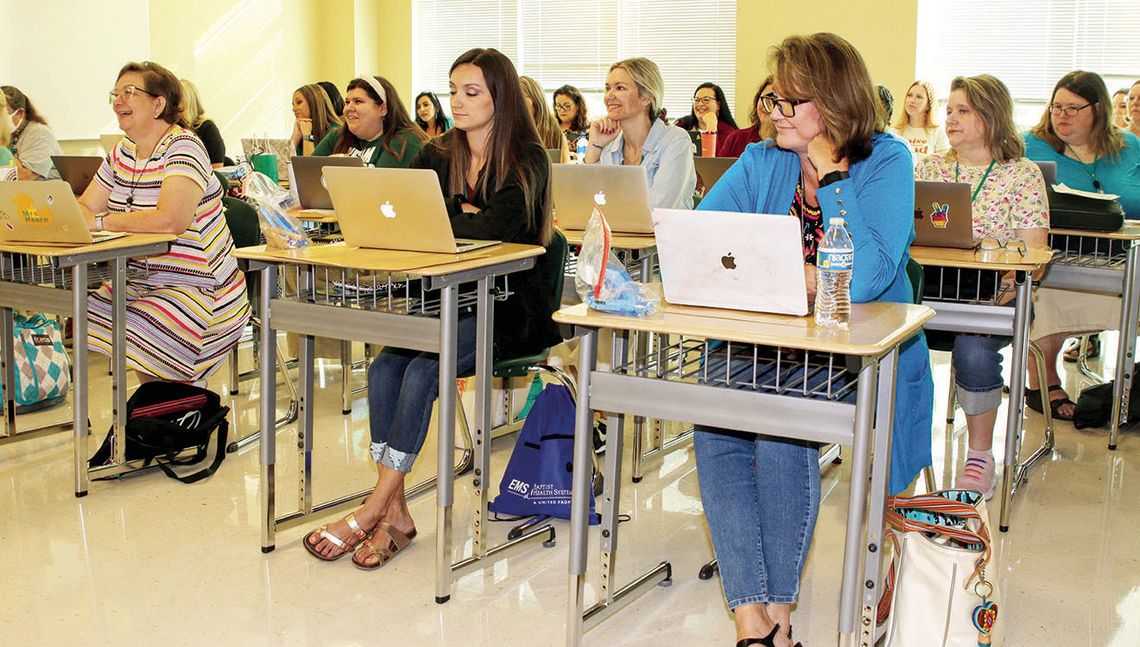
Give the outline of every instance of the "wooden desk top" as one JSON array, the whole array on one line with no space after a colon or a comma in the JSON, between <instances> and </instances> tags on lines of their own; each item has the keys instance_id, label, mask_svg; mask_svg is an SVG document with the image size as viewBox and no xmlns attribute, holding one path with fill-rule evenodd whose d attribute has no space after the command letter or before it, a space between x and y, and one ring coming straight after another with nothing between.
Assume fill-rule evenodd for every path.
<instances>
[{"instance_id":1,"label":"wooden desk top","mask_svg":"<svg viewBox=\"0 0 1140 647\"><path fill-rule=\"evenodd\" d=\"M1054 252L1050 249L1032 248L1023 256L1016 251L1010 251L1005 249L983 252L970 249L962 249L916 246L911 246L910 255L915 261L924 266L1007 271L1011 270L1033 272L1048 264L1051 260Z\"/></svg>"},{"instance_id":2,"label":"wooden desk top","mask_svg":"<svg viewBox=\"0 0 1140 647\"><path fill-rule=\"evenodd\" d=\"M75 256L90 253L103 252L161 243L167 243L177 239L175 235L167 234L130 233L123 236L103 242L86 245L57 245L34 243L0 242L0 252L28 254L47 257Z\"/></svg>"},{"instance_id":3,"label":"wooden desk top","mask_svg":"<svg viewBox=\"0 0 1140 647\"><path fill-rule=\"evenodd\" d=\"M421 276L441 276L541 255L545 250L539 246L503 243L461 254L448 254L361 248L348 246L342 242L323 245L313 245L297 250L281 250L263 245L236 249L236 258L284 264L300 264L379 272L406 272Z\"/></svg>"},{"instance_id":4,"label":"wooden desk top","mask_svg":"<svg viewBox=\"0 0 1140 647\"><path fill-rule=\"evenodd\" d=\"M611 246L615 249L638 250L644 250L652 248L656 246L655 237L651 234L631 234L613 233L611 237ZM577 230L562 230L567 239L568 245L581 245L585 231Z\"/></svg>"},{"instance_id":5,"label":"wooden desk top","mask_svg":"<svg viewBox=\"0 0 1140 647\"><path fill-rule=\"evenodd\" d=\"M554 314L554 320L560 323L590 327L681 335L782 347L865 356L878 355L914 335L936 313L927 306L890 303L853 304L849 331L816 328L812 315L801 317L667 304L662 298L660 311L654 316L642 318L608 314L590 310L584 303L562 308ZM659 292L660 284L653 284L651 288Z\"/></svg>"},{"instance_id":6,"label":"wooden desk top","mask_svg":"<svg viewBox=\"0 0 1140 647\"><path fill-rule=\"evenodd\" d=\"M1104 232L1055 228L1049 230L1050 234L1068 235L1107 239L1126 240L1140 240L1140 220L1125 220L1123 226L1120 230L1112 232Z\"/></svg>"},{"instance_id":7,"label":"wooden desk top","mask_svg":"<svg viewBox=\"0 0 1140 647\"><path fill-rule=\"evenodd\" d=\"M304 222L323 224L334 224L338 222L336 213L332 210L308 209L299 211L294 213L298 219Z\"/></svg>"}]
</instances>

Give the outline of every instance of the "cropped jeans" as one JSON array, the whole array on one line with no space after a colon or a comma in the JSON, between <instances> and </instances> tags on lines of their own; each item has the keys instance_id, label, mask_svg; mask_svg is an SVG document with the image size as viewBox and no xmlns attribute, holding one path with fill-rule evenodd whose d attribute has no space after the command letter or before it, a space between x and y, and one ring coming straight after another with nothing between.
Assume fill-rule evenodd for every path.
<instances>
[{"instance_id":1,"label":"cropped jeans","mask_svg":"<svg viewBox=\"0 0 1140 647\"><path fill-rule=\"evenodd\" d=\"M374 461L401 472L409 473L425 441L432 409L439 392L439 354L385 347L371 363L368 370L368 397L371 440L370 450ZM457 327L457 375L471 372L475 367L476 335L476 317L472 314L460 313Z\"/></svg>"},{"instance_id":2,"label":"cropped jeans","mask_svg":"<svg viewBox=\"0 0 1140 647\"><path fill-rule=\"evenodd\" d=\"M996 410L1001 403L1003 380L1001 372L1002 362L1000 351L1012 341L1010 337L958 334L954 339L951 361L954 369L958 403L966 415L977 415Z\"/></svg>"}]
</instances>

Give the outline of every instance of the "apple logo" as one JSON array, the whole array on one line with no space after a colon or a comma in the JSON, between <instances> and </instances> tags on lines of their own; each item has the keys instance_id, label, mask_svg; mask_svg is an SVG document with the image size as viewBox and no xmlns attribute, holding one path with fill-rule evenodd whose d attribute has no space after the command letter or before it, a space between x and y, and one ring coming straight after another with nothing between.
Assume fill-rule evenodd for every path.
<instances>
[{"instance_id":1,"label":"apple logo","mask_svg":"<svg viewBox=\"0 0 1140 647\"><path fill-rule=\"evenodd\" d=\"M724 268L728 270L736 270L736 263L731 252L721 258L721 262Z\"/></svg>"},{"instance_id":2,"label":"apple logo","mask_svg":"<svg viewBox=\"0 0 1140 647\"><path fill-rule=\"evenodd\" d=\"M392 219L396 218L396 212L394 207L389 201L385 201L380 208L382 215L386 218Z\"/></svg>"},{"instance_id":3,"label":"apple logo","mask_svg":"<svg viewBox=\"0 0 1140 647\"><path fill-rule=\"evenodd\" d=\"M606 197L604 191L599 190L594 196L594 200L595 204L600 206L606 204Z\"/></svg>"}]
</instances>

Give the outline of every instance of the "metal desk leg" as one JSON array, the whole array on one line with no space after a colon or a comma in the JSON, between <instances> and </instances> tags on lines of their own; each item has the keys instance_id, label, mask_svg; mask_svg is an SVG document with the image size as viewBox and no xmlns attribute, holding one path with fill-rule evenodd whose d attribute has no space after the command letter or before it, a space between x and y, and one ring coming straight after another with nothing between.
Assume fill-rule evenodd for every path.
<instances>
[{"instance_id":1,"label":"metal desk leg","mask_svg":"<svg viewBox=\"0 0 1140 647\"><path fill-rule=\"evenodd\" d=\"M75 492L76 497L86 496L88 489L87 456L89 431L87 426L88 412L88 357L87 336L88 332L87 289L88 272L86 264L80 262L71 268L74 321L73 326L73 409ZM114 286L116 296L120 296L122 286Z\"/></svg>"},{"instance_id":2,"label":"metal desk leg","mask_svg":"<svg viewBox=\"0 0 1140 647\"><path fill-rule=\"evenodd\" d=\"M298 458L298 499L301 512L306 515L313 512L313 474L312 467L314 411L316 406L314 394L314 383L316 378L315 363L315 338L310 335L300 335L298 346L298 371L299 383L298 387L299 417L296 429ZM276 374L272 373L275 380Z\"/></svg>"},{"instance_id":3,"label":"metal desk leg","mask_svg":"<svg viewBox=\"0 0 1140 647\"><path fill-rule=\"evenodd\" d=\"M633 467L632 482L640 483L643 477L643 466L646 419L640 416L633 416ZM632 351L638 358L647 353L649 333L633 333ZM645 253L641 259L640 274L639 279L644 284L650 282L652 278L652 253ZM627 359L623 353L622 360Z\"/></svg>"},{"instance_id":4,"label":"metal desk leg","mask_svg":"<svg viewBox=\"0 0 1140 647\"><path fill-rule=\"evenodd\" d=\"M886 499L889 489L889 479L898 351L897 346L879 361L873 453L872 458L872 473L868 507L867 531L864 555L861 616L858 628L859 643L861 647L873 647L878 600L880 593L880 567L882 560Z\"/></svg>"},{"instance_id":5,"label":"metal desk leg","mask_svg":"<svg viewBox=\"0 0 1140 647\"><path fill-rule=\"evenodd\" d=\"M2 341L2 359L0 359L0 381L3 391L4 423L3 436L9 439L15 437L17 430L15 422L15 366L13 337L14 329L14 311L10 308L1 308L0 313L0 334Z\"/></svg>"},{"instance_id":6,"label":"metal desk leg","mask_svg":"<svg viewBox=\"0 0 1140 647\"><path fill-rule=\"evenodd\" d=\"M267 263L261 270L259 306L261 316L259 365L260 377L260 406L259 417L260 433L259 454L261 473L259 492L261 515L261 549L264 554L275 549L276 516L275 489L276 436L275 432L276 392L275 354L270 350L275 348L275 332L272 325L270 304L277 287L277 266Z\"/></svg>"},{"instance_id":7,"label":"metal desk leg","mask_svg":"<svg viewBox=\"0 0 1140 647\"><path fill-rule=\"evenodd\" d=\"M854 431L854 440L851 457L851 478L844 550L843 571L840 595L839 629L841 641L846 637L848 645L861 612L857 605L860 598L860 556L867 500L870 448L873 433L872 422L876 399L876 362L865 359L859 372L856 397L856 409Z\"/></svg>"},{"instance_id":8,"label":"metal desk leg","mask_svg":"<svg viewBox=\"0 0 1140 647\"><path fill-rule=\"evenodd\" d=\"M490 477L490 460L489 451L491 419L490 412L491 401L493 325L493 306L490 293L492 277L488 276L478 280L476 346L475 433L473 442L474 460L474 485L477 497L473 523L473 555L477 560L487 556L487 544L484 529L488 514L488 481Z\"/></svg>"},{"instance_id":9,"label":"metal desk leg","mask_svg":"<svg viewBox=\"0 0 1140 647\"><path fill-rule=\"evenodd\" d=\"M352 342L342 339L341 344L342 395L342 415L346 415L351 413L352 403L352 390L351 386L352 366Z\"/></svg>"},{"instance_id":10,"label":"metal desk leg","mask_svg":"<svg viewBox=\"0 0 1140 647\"><path fill-rule=\"evenodd\" d=\"M586 579L588 538L590 473L581 467L589 464L592 450L592 438L593 414L589 402L590 376L596 365L597 330L588 329L580 339L574 445L574 466L570 523L569 584L566 646L577 647L581 642L583 631L584 590ZM613 460L613 456L607 455L607 463Z\"/></svg>"},{"instance_id":11,"label":"metal desk leg","mask_svg":"<svg viewBox=\"0 0 1140 647\"><path fill-rule=\"evenodd\" d=\"M438 429L436 555L436 603L442 604L450 600L452 551L452 508L454 497L454 475L452 463L454 453L456 386L457 326L457 285L453 284L441 288Z\"/></svg>"},{"instance_id":12,"label":"metal desk leg","mask_svg":"<svg viewBox=\"0 0 1140 647\"><path fill-rule=\"evenodd\" d=\"M1128 411L1136 344L1138 310L1140 306L1137 302L1140 285L1135 276L1140 255L1140 246L1133 244L1129 249L1124 274L1122 290L1121 321L1119 331L1119 349L1117 357L1112 411L1108 446L1109 450L1116 450L1120 426L1128 422Z\"/></svg>"},{"instance_id":13,"label":"metal desk leg","mask_svg":"<svg viewBox=\"0 0 1140 647\"><path fill-rule=\"evenodd\" d=\"M1007 418L1005 455L1003 461L1002 490L1002 501L999 528L1002 532L1008 531L1016 469L1019 459L1023 421L1025 367L1027 357L1032 288L1032 275L1018 271L1016 277L1017 291L1015 309L1010 372L1011 376Z\"/></svg>"},{"instance_id":14,"label":"metal desk leg","mask_svg":"<svg viewBox=\"0 0 1140 647\"><path fill-rule=\"evenodd\" d=\"M112 291L112 304L113 312L111 368L112 376L114 453L113 460L117 465L126 465L125 451L126 441L125 437L127 376L126 371L126 301L125 296L127 259L118 256L113 262Z\"/></svg>"}]
</instances>

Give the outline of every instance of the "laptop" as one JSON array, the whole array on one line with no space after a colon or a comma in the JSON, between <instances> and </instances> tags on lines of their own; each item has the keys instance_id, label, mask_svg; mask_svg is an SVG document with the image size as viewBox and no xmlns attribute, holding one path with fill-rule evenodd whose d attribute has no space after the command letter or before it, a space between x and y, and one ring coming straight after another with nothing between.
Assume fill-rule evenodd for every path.
<instances>
[{"instance_id":1,"label":"laptop","mask_svg":"<svg viewBox=\"0 0 1140 647\"><path fill-rule=\"evenodd\" d=\"M1057 184L1057 163L1050 161L1033 161L1040 169L1045 182L1047 186L1052 186Z\"/></svg>"},{"instance_id":2,"label":"laptop","mask_svg":"<svg viewBox=\"0 0 1140 647\"><path fill-rule=\"evenodd\" d=\"M786 215L664 209L654 209L653 220L665 301L671 304L709 307L801 316L809 313L799 221Z\"/></svg>"},{"instance_id":3,"label":"laptop","mask_svg":"<svg viewBox=\"0 0 1140 647\"><path fill-rule=\"evenodd\" d=\"M561 150L556 148L554 149L546 149L547 155L549 160L551 164L557 164L561 163Z\"/></svg>"},{"instance_id":4,"label":"laptop","mask_svg":"<svg viewBox=\"0 0 1140 647\"><path fill-rule=\"evenodd\" d=\"M52 155L51 159L61 178L70 185L75 195L81 195L93 179L105 158L98 156L72 156Z\"/></svg>"},{"instance_id":5,"label":"laptop","mask_svg":"<svg viewBox=\"0 0 1140 647\"><path fill-rule=\"evenodd\" d=\"M437 174L432 169L408 169L329 166L324 168L324 175L345 243L355 247L439 253L462 253L494 245L500 242L456 239L453 234Z\"/></svg>"},{"instance_id":6,"label":"laptop","mask_svg":"<svg viewBox=\"0 0 1140 647\"><path fill-rule=\"evenodd\" d=\"M276 156L278 167L278 178L284 178L288 177L289 162L295 151L289 139L243 138L241 142L246 160L250 160L253 155L260 154L272 154Z\"/></svg>"},{"instance_id":7,"label":"laptop","mask_svg":"<svg viewBox=\"0 0 1140 647\"><path fill-rule=\"evenodd\" d=\"M120 142L125 136L122 132L117 134L104 134L100 135L100 144L106 154L111 155Z\"/></svg>"},{"instance_id":8,"label":"laptop","mask_svg":"<svg viewBox=\"0 0 1140 647\"><path fill-rule=\"evenodd\" d=\"M971 192L972 186L968 183L952 183L932 181L915 181L915 234L914 245L968 249L974 247Z\"/></svg>"},{"instance_id":9,"label":"laptop","mask_svg":"<svg viewBox=\"0 0 1140 647\"><path fill-rule=\"evenodd\" d=\"M291 185L296 187L298 199L302 209L311 210L332 210L332 204L322 173L324 168L328 166L363 167L363 160L358 157L326 157L296 156L291 159L292 171L290 178Z\"/></svg>"},{"instance_id":10,"label":"laptop","mask_svg":"<svg viewBox=\"0 0 1140 647\"><path fill-rule=\"evenodd\" d=\"M78 202L69 184L61 180L44 181L25 181L0 183L0 241L60 245L81 245L101 242L126 235L118 232L90 232Z\"/></svg>"},{"instance_id":11,"label":"laptop","mask_svg":"<svg viewBox=\"0 0 1140 647\"><path fill-rule=\"evenodd\" d=\"M648 179L642 166L611 166L596 164L552 164L552 189L553 207L558 226L564 230L584 230L595 204L599 204L613 232L628 234L652 234L654 230L649 198Z\"/></svg>"},{"instance_id":12,"label":"laptop","mask_svg":"<svg viewBox=\"0 0 1140 647\"><path fill-rule=\"evenodd\" d=\"M737 161L737 158L707 157L695 157L694 162L696 171L703 181L705 188L705 195L728 169Z\"/></svg>"}]
</instances>

